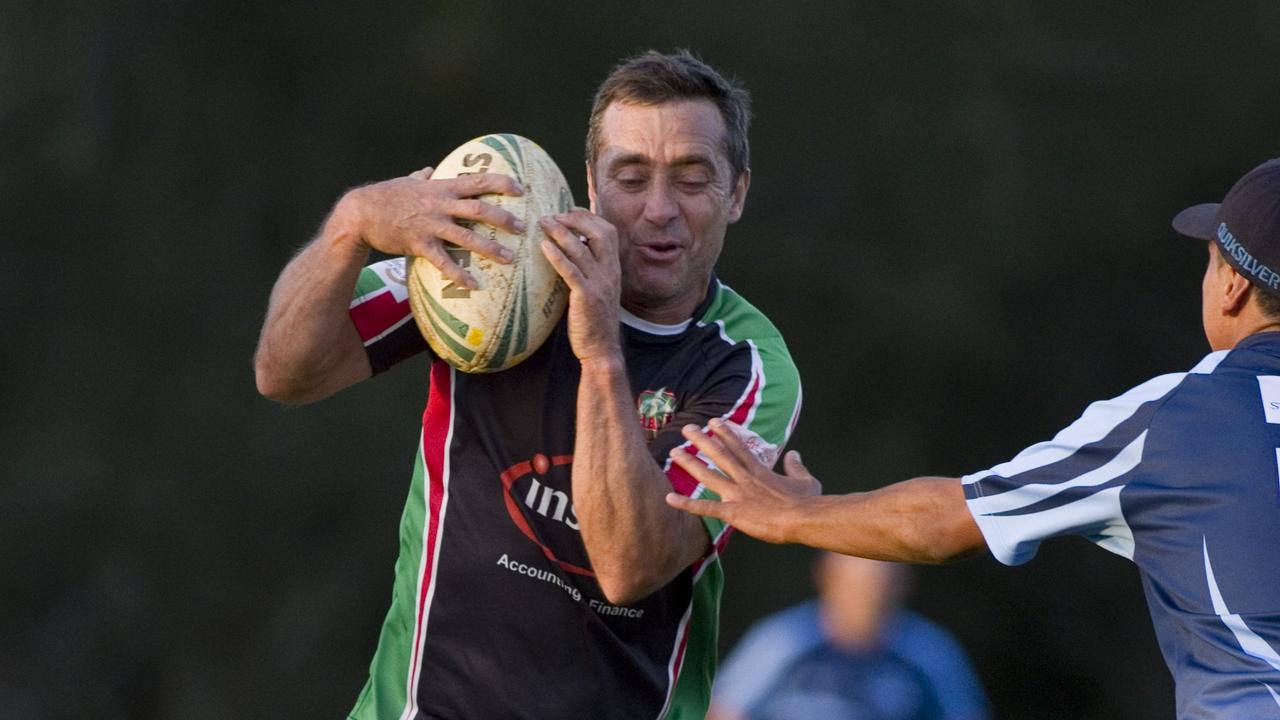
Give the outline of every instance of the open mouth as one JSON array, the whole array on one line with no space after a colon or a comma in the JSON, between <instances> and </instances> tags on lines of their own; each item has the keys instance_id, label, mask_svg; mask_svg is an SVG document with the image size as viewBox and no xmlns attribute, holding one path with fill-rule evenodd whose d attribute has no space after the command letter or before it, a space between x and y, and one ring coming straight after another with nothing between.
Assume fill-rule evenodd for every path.
<instances>
[{"instance_id":1,"label":"open mouth","mask_svg":"<svg viewBox=\"0 0 1280 720\"><path fill-rule=\"evenodd\" d=\"M637 246L638 250L643 257L650 260L659 262L672 260L679 256L684 247L676 243L651 243Z\"/></svg>"}]
</instances>

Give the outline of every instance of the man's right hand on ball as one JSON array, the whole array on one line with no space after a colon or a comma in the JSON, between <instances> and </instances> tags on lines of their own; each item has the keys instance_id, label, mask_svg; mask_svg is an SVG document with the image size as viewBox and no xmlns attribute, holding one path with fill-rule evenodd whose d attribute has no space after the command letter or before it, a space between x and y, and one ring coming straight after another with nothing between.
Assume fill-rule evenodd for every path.
<instances>
[{"instance_id":1,"label":"man's right hand on ball","mask_svg":"<svg viewBox=\"0 0 1280 720\"><path fill-rule=\"evenodd\" d=\"M431 179L432 167L405 176L352 189L339 201L332 218L353 228L362 245L390 255L418 256L427 260L453 283L476 290L476 283L470 274L455 263L445 251L444 243L450 243L503 263L511 262L511 253L506 247L468 226L478 223L513 233L524 232L523 223L511 213L476 197L485 194L523 195L523 189L514 179L500 174L480 173L445 179Z\"/></svg>"}]
</instances>

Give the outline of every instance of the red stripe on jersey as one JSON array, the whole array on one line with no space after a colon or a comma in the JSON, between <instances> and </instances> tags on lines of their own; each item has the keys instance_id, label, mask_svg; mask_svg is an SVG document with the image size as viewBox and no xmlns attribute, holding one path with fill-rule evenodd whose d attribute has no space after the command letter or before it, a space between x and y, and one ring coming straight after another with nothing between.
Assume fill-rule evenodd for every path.
<instances>
[{"instance_id":1,"label":"red stripe on jersey","mask_svg":"<svg viewBox=\"0 0 1280 720\"><path fill-rule=\"evenodd\" d=\"M712 559L721 555L727 546L729 538L736 529L730 525L726 525L711 543L711 549L701 558L691 566L691 571L694 578L695 582L706 564Z\"/></svg>"},{"instance_id":2,"label":"red stripe on jersey","mask_svg":"<svg viewBox=\"0 0 1280 720\"><path fill-rule=\"evenodd\" d=\"M378 337L399 323L412 312L408 300L398 301L391 292L387 290L352 306L349 312L363 343Z\"/></svg>"},{"instance_id":3,"label":"red stripe on jersey","mask_svg":"<svg viewBox=\"0 0 1280 720\"><path fill-rule=\"evenodd\" d=\"M670 705L680 678L685 652L690 634L690 615L692 603L680 625L680 635L675 655L671 662L668 681L669 683L667 697L661 717L666 717L666 711Z\"/></svg>"},{"instance_id":4,"label":"red stripe on jersey","mask_svg":"<svg viewBox=\"0 0 1280 720\"><path fill-rule=\"evenodd\" d=\"M736 407L731 412L727 419L737 424L745 426L751 411L757 404L761 385L761 376L757 370L753 375L753 380L752 385Z\"/></svg>"},{"instance_id":5,"label":"red stripe on jersey","mask_svg":"<svg viewBox=\"0 0 1280 720\"><path fill-rule=\"evenodd\" d=\"M430 589L439 534L439 515L444 496L444 477L448 435L452 419L450 366L438 360L431 367L429 396L423 419L423 456L427 478L424 491L428 508L427 517L426 538L418 598L417 619L414 637L413 657L410 674L409 703L416 707L416 689L425 620L426 602Z\"/></svg>"},{"instance_id":6,"label":"red stripe on jersey","mask_svg":"<svg viewBox=\"0 0 1280 720\"><path fill-rule=\"evenodd\" d=\"M533 471L533 464L529 461L522 461L504 470L499 476L504 488L504 503L510 518L517 527L530 541L539 546L544 556L568 572L595 578L594 572L590 570L559 559L551 548L540 540L527 519L519 508L518 502L513 494L513 485L517 480ZM549 461L554 467L572 463L573 454L553 456Z\"/></svg>"},{"instance_id":7,"label":"red stripe on jersey","mask_svg":"<svg viewBox=\"0 0 1280 720\"><path fill-rule=\"evenodd\" d=\"M739 401L724 418L744 426L752 410L758 402L760 393L761 379L759 372L754 372L751 386ZM687 472L675 463L671 463L666 473L669 481L675 491L686 496L690 496L697 490L699 483ZM691 444L686 442L682 447L684 451L696 457L698 450ZM711 432L704 426L703 433L710 436Z\"/></svg>"},{"instance_id":8,"label":"red stripe on jersey","mask_svg":"<svg viewBox=\"0 0 1280 720\"><path fill-rule=\"evenodd\" d=\"M673 462L667 471L666 475L674 490L681 495L690 496L695 492L698 486L698 481L691 476L687 471ZM696 448L690 445L683 448L688 454L696 455Z\"/></svg>"}]
</instances>

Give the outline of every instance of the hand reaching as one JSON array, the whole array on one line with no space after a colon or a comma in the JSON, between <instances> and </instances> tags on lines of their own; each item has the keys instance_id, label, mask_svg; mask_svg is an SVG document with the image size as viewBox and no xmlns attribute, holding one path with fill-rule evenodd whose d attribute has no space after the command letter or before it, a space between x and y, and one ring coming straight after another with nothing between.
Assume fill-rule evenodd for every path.
<instances>
[{"instance_id":1,"label":"hand reaching","mask_svg":"<svg viewBox=\"0 0 1280 720\"><path fill-rule=\"evenodd\" d=\"M667 503L675 508L696 514L717 518L756 538L773 543L789 542L777 520L782 512L803 498L821 494L821 484L801 463L799 453L790 450L784 458L785 475L779 475L757 460L741 437L742 428L732 422L714 419L709 422L710 435L694 425L685 426L681 432L717 469L711 469L693 455L680 448L673 449L671 456L674 462L705 486L720 496L720 501L693 499L674 493L666 495Z\"/></svg>"}]
</instances>

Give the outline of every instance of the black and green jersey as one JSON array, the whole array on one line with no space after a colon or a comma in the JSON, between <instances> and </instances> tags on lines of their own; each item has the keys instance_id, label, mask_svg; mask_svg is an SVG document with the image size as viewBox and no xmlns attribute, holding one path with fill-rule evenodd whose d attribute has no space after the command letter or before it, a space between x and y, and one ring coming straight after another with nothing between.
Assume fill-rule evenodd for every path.
<instances>
[{"instance_id":1,"label":"black and green jersey","mask_svg":"<svg viewBox=\"0 0 1280 720\"><path fill-rule=\"evenodd\" d=\"M431 363L428 396L410 492L400 525L400 551L392 600L366 686L350 716L357 719L466 718L703 718L706 712L715 666L719 601L723 579L719 556L730 530L718 521L706 520L712 551L660 590L638 602L620 607L606 601L596 582L579 533L571 489L579 366L562 321L544 345L525 362L498 374L462 374L439 360ZM692 319L676 326L656 325L623 313L623 340L638 419L650 440L652 454L678 492L698 497L710 493L667 459L671 448L687 445L678 429L722 416L746 427L753 447L771 463L793 428L801 405L799 378L780 335L763 315L730 289L715 280ZM350 309L376 371L427 348L409 316L401 260L365 268Z\"/></svg>"}]
</instances>

